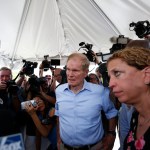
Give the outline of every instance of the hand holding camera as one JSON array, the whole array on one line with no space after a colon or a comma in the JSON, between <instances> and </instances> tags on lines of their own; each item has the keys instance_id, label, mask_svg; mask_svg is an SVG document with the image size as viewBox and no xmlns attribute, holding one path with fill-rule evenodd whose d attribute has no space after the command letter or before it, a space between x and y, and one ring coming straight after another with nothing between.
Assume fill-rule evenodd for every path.
<instances>
[{"instance_id":1,"label":"hand holding camera","mask_svg":"<svg viewBox=\"0 0 150 150\"><path fill-rule=\"evenodd\" d=\"M26 112L30 115L36 114L36 111L38 107L37 108L38 105L35 100L29 100L25 102L22 102L21 105L21 109L26 110Z\"/></svg>"},{"instance_id":2,"label":"hand holding camera","mask_svg":"<svg viewBox=\"0 0 150 150\"><path fill-rule=\"evenodd\" d=\"M34 100L27 100L29 101L22 102L21 105L21 109L26 109L29 105L29 107L32 106L34 108L36 108L38 105L36 101Z\"/></svg>"},{"instance_id":3,"label":"hand holding camera","mask_svg":"<svg viewBox=\"0 0 150 150\"><path fill-rule=\"evenodd\" d=\"M30 115L34 114L35 113L37 112L35 111L40 111L40 112L44 110L45 108L45 104L43 100L39 97L34 97L34 100L29 100L25 102L22 102L21 104L21 108L26 110L26 112Z\"/></svg>"},{"instance_id":4,"label":"hand holding camera","mask_svg":"<svg viewBox=\"0 0 150 150\"><path fill-rule=\"evenodd\" d=\"M5 81L0 81L0 90L5 90L7 87L7 85Z\"/></svg>"}]
</instances>

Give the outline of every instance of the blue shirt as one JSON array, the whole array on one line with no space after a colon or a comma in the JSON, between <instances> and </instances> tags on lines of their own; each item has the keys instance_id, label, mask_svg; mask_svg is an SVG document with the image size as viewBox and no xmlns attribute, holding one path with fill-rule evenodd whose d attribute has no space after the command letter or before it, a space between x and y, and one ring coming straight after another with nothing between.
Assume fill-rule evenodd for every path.
<instances>
[{"instance_id":1,"label":"blue shirt","mask_svg":"<svg viewBox=\"0 0 150 150\"><path fill-rule=\"evenodd\" d=\"M124 140L126 137L129 131L130 127L130 123L133 111L135 110L133 106L127 106L126 104L122 104L122 106L119 113L119 132L120 146L119 150L123 150L123 146Z\"/></svg>"},{"instance_id":2,"label":"blue shirt","mask_svg":"<svg viewBox=\"0 0 150 150\"><path fill-rule=\"evenodd\" d=\"M60 136L64 143L71 146L80 146L84 145L93 144L97 142L102 139L104 132L102 124L101 115L101 110L103 109L108 119L115 117L117 115L117 111L114 106L112 102L109 98L109 90L105 88L101 85L94 84L84 81L84 85L82 90L76 94L72 92L69 88L68 83L59 86L56 90L56 96L55 115L59 116L60 130Z\"/></svg>"}]
</instances>

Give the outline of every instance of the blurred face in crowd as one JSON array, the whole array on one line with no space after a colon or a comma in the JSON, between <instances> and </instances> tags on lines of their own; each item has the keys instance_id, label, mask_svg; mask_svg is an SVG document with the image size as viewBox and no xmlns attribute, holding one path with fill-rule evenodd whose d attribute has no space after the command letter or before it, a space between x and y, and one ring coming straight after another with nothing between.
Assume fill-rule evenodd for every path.
<instances>
[{"instance_id":1,"label":"blurred face in crowd","mask_svg":"<svg viewBox=\"0 0 150 150\"><path fill-rule=\"evenodd\" d=\"M51 75L47 75L45 76L47 81L48 85L50 85L52 81L52 79Z\"/></svg>"},{"instance_id":2,"label":"blurred face in crowd","mask_svg":"<svg viewBox=\"0 0 150 150\"><path fill-rule=\"evenodd\" d=\"M38 105L38 109L36 110L40 111L44 111L45 107L45 104L43 100L39 97L35 97L34 99Z\"/></svg>"},{"instance_id":3,"label":"blurred face in crowd","mask_svg":"<svg viewBox=\"0 0 150 150\"><path fill-rule=\"evenodd\" d=\"M10 80L11 80L11 75L12 77L11 72L10 70L1 70L0 73L0 81L5 81L6 82Z\"/></svg>"},{"instance_id":4,"label":"blurred face in crowd","mask_svg":"<svg viewBox=\"0 0 150 150\"><path fill-rule=\"evenodd\" d=\"M97 74L91 74L93 73L89 74L89 82L96 84L99 84L99 80L97 76L95 75Z\"/></svg>"},{"instance_id":5,"label":"blurred face in crowd","mask_svg":"<svg viewBox=\"0 0 150 150\"><path fill-rule=\"evenodd\" d=\"M95 72L99 78L100 80L102 76L99 70L99 67L97 67L95 71Z\"/></svg>"},{"instance_id":6,"label":"blurred face in crowd","mask_svg":"<svg viewBox=\"0 0 150 150\"><path fill-rule=\"evenodd\" d=\"M118 96L119 101L122 102L129 104L134 104L137 99L140 99L140 96L142 96L142 91L144 94L145 89L144 78L145 77L144 73L145 69L141 70L138 70L138 69L132 66L129 66L126 62L119 58L115 58L117 59L111 59L113 60L109 61L108 66L107 64L108 73L110 77L109 87L113 90L112 91L117 98Z\"/></svg>"},{"instance_id":7,"label":"blurred face in crowd","mask_svg":"<svg viewBox=\"0 0 150 150\"><path fill-rule=\"evenodd\" d=\"M70 85L70 89L72 87L76 87L81 88L83 86L84 80L88 73L88 69L83 69L82 64L82 62L80 58L78 57L74 57L70 59L69 59L67 63L67 71L66 71L68 83Z\"/></svg>"},{"instance_id":8,"label":"blurred face in crowd","mask_svg":"<svg viewBox=\"0 0 150 150\"><path fill-rule=\"evenodd\" d=\"M62 79L61 73L60 75L62 69L58 68L57 67L54 71L54 76L55 80L59 83L61 83Z\"/></svg>"}]
</instances>

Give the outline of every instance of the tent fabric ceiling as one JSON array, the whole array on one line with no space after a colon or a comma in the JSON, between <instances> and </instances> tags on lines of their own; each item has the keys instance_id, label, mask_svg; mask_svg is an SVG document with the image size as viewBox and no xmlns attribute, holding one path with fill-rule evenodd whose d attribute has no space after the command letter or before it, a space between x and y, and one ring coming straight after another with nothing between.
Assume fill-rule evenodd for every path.
<instances>
[{"instance_id":1,"label":"tent fabric ceiling","mask_svg":"<svg viewBox=\"0 0 150 150\"><path fill-rule=\"evenodd\" d=\"M144 1L146 0L12 0L0 0L0 18L1 22L0 27L0 66L10 64L12 68L15 64L15 62L20 62L24 59L33 61L37 61L42 60L44 55L48 55L51 57L59 58L63 61L63 57L67 56L73 52L78 51L80 42L84 42L89 43L94 45L93 50L97 52L107 53L112 45L109 39L113 36L124 35L133 39L138 39L134 32L129 31L129 25L132 21L136 22L141 21L148 20L150 16L150 0Z\"/></svg>"}]
</instances>

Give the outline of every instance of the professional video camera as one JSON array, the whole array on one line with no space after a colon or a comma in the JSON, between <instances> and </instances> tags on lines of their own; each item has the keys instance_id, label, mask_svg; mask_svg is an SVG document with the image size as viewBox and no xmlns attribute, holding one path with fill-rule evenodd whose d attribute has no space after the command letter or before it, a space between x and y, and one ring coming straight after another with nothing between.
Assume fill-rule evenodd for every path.
<instances>
[{"instance_id":1,"label":"professional video camera","mask_svg":"<svg viewBox=\"0 0 150 150\"><path fill-rule=\"evenodd\" d=\"M49 55L44 55L44 60L42 62L42 66L44 70L45 71L49 70L50 67L51 69L51 62L49 61L48 60Z\"/></svg>"},{"instance_id":2,"label":"professional video camera","mask_svg":"<svg viewBox=\"0 0 150 150\"><path fill-rule=\"evenodd\" d=\"M144 21L139 21L136 23L133 22L129 24L129 30L132 31L134 30L136 34L139 38L144 38L145 36L150 34L150 24L148 20Z\"/></svg>"},{"instance_id":3,"label":"professional video camera","mask_svg":"<svg viewBox=\"0 0 150 150\"><path fill-rule=\"evenodd\" d=\"M116 38L117 37L112 37L110 40L113 42L115 42L115 45L114 43L110 49L109 49L111 54L112 53L113 53L118 50L124 49L129 41L129 38L125 37L123 36L125 35L120 35Z\"/></svg>"},{"instance_id":4,"label":"professional video camera","mask_svg":"<svg viewBox=\"0 0 150 150\"><path fill-rule=\"evenodd\" d=\"M29 81L30 86L29 91L32 91L30 92L36 95L38 95L40 92L40 86L48 81L46 79L45 77L40 77L39 79L36 75L32 74L34 75L31 75L28 81Z\"/></svg>"},{"instance_id":5,"label":"professional video camera","mask_svg":"<svg viewBox=\"0 0 150 150\"><path fill-rule=\"evenodd\" d=\"M87 44L89 43L85 44L85 42L82 42L80 43L79 44L80 47L78 51L82 48L85 52L86 50L86 53L82 53L86 55L86 57L90 60L88 61L95 62L95 57L94 57L92 49L93 45L91 44Z\"/></svg>"},{"instance_id":6,"label":"professional video camera","mask_svg":"<svg viewBox=\"0 0 150 150\"><path fill-rule=\"evenodd\" d=\"M28 76L33 74L34 73L34 69L37 68L38 63L36 62L34 62L23 60L24 63L22 73L20 74L23 74L28 75Z\"/></svg>"},{"instance_id":7,"label":"professional video camera","mask_svg":"<svg viewBox=\"0 0 150 150\"><path fill-rule=\"evenodd\" d=\"M114 43L110 49L109 48L110 52L108 53L99 53L98 55L98 53L95 55L100 56L101 56L103 62L107 61L108 58L116 51L124 49L130 40L128 37L124 37L124 35L120 35L117 37L111 37L110 40L113 44Z\"/></svg>"},{"instance_id":8,"label":"professional video camera","mask_svg":"<svg viewBox=\"0 0 150 150\"><path fill-rule=\"evenodd\" d=\"M43 67L44 71L48 71L49 69L49 68L53 70L55 68L52 66L60 66L60 59L51 59L49 62L48 59L49 55L45 55L44 58L44 60L42 62L42 69Z\"/></svg>"},{"instance_id":9,"label":"professional video camera","mask_svg":"<svg viewBox=\"0 0 150 150\"><path fill-rule=\"evenodd\" d=\"M22 72L19 72L17 76L16 75L15 79L7 81L6 86L7 84L7 89L8 93L12 94L16 94L18 92L19 88L16 83L17 82L15 82L19 75L25 74L26 75L32 75L34 72L34 68L38 67L37 66L37 62L32 62L24 60L23 59L24 64L23 67Z\"/></svg>"}]
</instances>

